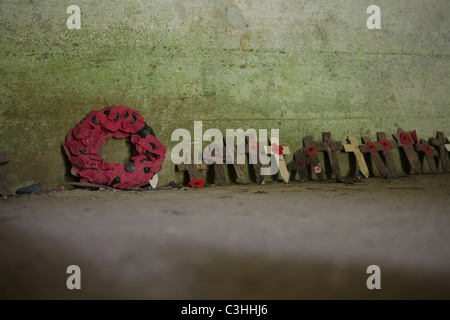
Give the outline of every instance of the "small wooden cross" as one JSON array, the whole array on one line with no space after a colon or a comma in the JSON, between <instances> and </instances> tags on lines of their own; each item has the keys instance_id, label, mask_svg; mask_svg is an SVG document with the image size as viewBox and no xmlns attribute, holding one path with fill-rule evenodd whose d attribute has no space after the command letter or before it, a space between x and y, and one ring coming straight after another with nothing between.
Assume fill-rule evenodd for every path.
<instances>
[{"instance_id":1,"label":"small wooden cross","mask_svg":"<svg viewBox=\"0 0 450 320\"><path fill-rule=\"evenodd\" d=\"M1 169L0 170L0 196L6 197L8 194L8 186L6 182L6 180ZM8 163L10 161L9 156L6 152L2 152L1 154L0 152L0 164Z\"/></svg>"},{"instance_id":2,"label":"small wooden cross","mask_svg":"<svg viewBox=\"0 0 450 320\"><path fill-rule=\"evenodd\" d=\"M290 175L288 170L287 169L284 157L285 154L289 155L290 151L288 146L280 146L278 143L278 139L270 138L271 146L267 146L265 147L267 155L268 154L274 154L282 180L286 183L288 183L290 178Z\"/></svg>"},{"instance_id":3,"label":"small wooden cross","mask_svg":"<svg viewBox=\"0 0 450 320\"><path fill-rule=\"evenodd\" d=\"M426 140L422 139L421 138L420 143L415 144L416 151L425 153L425 156L427 160L430 169L433 174L437 174L438 173L438 169L435 162L434 157L438 157L439 156L438 152L429 145L428 145Z\"/></svg>"},{"instance_id":4,"label":"small wooden cross","mask_svg":"<svg viewBox=\"0 0 450 320\"><path fill-rule=\"evenodd\" d=\"M214 149L211 155L213 156L214 161L213 165L212 163L214 169L215 177L219 185L224 186L227 184L224 167L224 165L223 165L225 157L224 148L222 148L222 154L215 155L216 151L221 147L217 145L216 144L216 148L214 148L214 145L209 144L209 149L210 153L212 149ZM222 163L217 163L221 158L222 162Z\"/></svg>"},{"instance_id":5,"label":"small wooden cross","mask_svg":"<svg viewBox=\"0 0 450 320\"><path fill-rule=\"evenodd\" d=\"M314 141L311 135L303 138L304 148L304 155L308 164L310 164L314 173L315 173L319 180L325 180L327 179L323 168L321 164L319 159L318 154L319 149L317 145Z\"/></svg>"},{"instance_id":6,"label":"small wooden cross","mask_svg":"<svg viewBox=\"0 0 450 320\"><path fill-rule=\"evenodd\" d=\"M337 181L341 181L341 175L339 163L337 157L336 151L340 151L343 147L341 141L333 141L332 137L330 132L324 132L322 135L324 141L317 143L318 150L323 151L327 154L330 161L333 173Z\"/></svg>"},{"instance_id":7,"label":"small wooden cross","mask_svg":"<svg viewBox=\"0 0 450 320\"><path fill-rule=\"evenodd\" d=\"M252 164L251 164L253 168L255 175L257 184L258 183L262 183L265 177L261 175L261 168L262 166L260 162L259 151L259 145L256 139L257 138L250 139L247 135L246 137L246 151L249 155L249 165L250 163L250 156L255 157L256 159L256 163Z\"/></svg>"},{"instance_id":8,"label":"small wooden cross","mask_svg":"<svg viewBox=\"0 0 450 320\"><path fill-rule=\"evenodd\" d=\"M252 182L249 179L245 174L243 164L238 164L237 162L237 158L238 150L239 148L235 144L234 149L234 155L227 155L228 150L226 148L224 154L228 157L234 156L233 167L235 171L237 178L237 182L241 184L248 184ZM226 138L224 138L225 144L226 142ZM245 151L245 145L244 147L244 153Z\"/></svg>"},{"instance_id":9,"label":"small wooden cross","mask_svg":"<svg viewBox=\"0 0 450 320\"><path fill-rule=\"evenodd\" d=\"M309 180L309 177L307 169L307 161L305 155L305 148L302 148L297 150L294 154L294 159L289 163L287 167L288 171L293 171L297 170L299 173L299 179L301 182L305 182Z\"/></svg>"},{"instance_id":10,"label":"small wooden cross","mask_svg":"<svg viewBox=\"0 0 450 320\"><path fill-rule=\"evenodd\" d=\"M359 145L355 136L348 136L347 139L350 143L351 144L345 144L344 146L345 152L350 152L354 153L358 165L360 170L364 177L368 178L369 174L369 171L366 164L364 157L359 148Z\"/></svg>"},{"instance_id":11,"label":"small wooden cross","mask_svg":"<svg viewBox=\"0 0 450 320\"><path fill-rule=\"evenodd\" d=\"M397 148L397 143L393 140L388 140L386 134L383 132L377 132L377 136L378 140L377 143L381 146L383 150L383 154L386 161L387 168L389 169L391 173L396 174L396 167L391 150L393 149L391 148Z\"/></svg>"},{"instance_id":12,"label":"small wooden cross","mask_svg":"<svg viewBox=\"0 0 450 320\"><path fill-rule=\"evenodd\" d=\"M378 152L383 150L382 145L377 143L372 142L370 138L366 136L365 136L361 138L364 144L365 145L360 145L359 147L362 153L370 153L370 154L378 169L381 175L384 176L388 173L387 169Z\"/></svg>"},{"instance_id":13,"label":"small wooden cross","mask_svg":"<svg viewBox=\"0 0 450 320\"><path fill-rule=\"evenodd\" d=\"M177 165L178 172L179 171L187 171L189 176L189 181L191 181L195 179L202 179L199 171L208 169L208 167L206 163L198 164L194 164L194 154L191 154L191 164L182 163L182 164ZM184 162L187 162L187 158L186 161Z\"/></svg>"},{"instance_id":14,"label":"small wooden cross","mask_svg":"<svg viewBox=\"0 0 450 320\"><path fill-rule=\"evenodd\" d=\"M412 137L411 132L406 132L402 130L404 129L399 128L398 133L393 135L397 141L398 147L402 147L406 155L412 169L418 174L422 174L422 167L418 157L418 155L414 148L414 141Z\"/></svg>"},{"instance_id":15,"label":"small wooden cross","mask_svg":"<svg viewBox=\"0 0 450 320\"><path fill-rule=\"evenodd\" d=\"M436 134L436 138L430 138L429 141L430 144L438 149L440 160L441 166L444 172L448 172L450 169L448 154L446 147L445 141L445 137L443 132L437 132Z\"/></svg>"}]
</instances>

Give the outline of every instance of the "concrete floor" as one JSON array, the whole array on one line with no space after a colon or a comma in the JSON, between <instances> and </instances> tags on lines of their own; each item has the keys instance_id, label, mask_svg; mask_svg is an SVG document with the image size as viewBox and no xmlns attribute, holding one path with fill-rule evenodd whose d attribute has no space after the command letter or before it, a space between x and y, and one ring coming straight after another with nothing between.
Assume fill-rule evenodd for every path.
<instances>
[{"instance_id":1,"label":"concrete floor","mask_svg":"<svg viewBox=\"0 0 450 320\"><path fill-rule=\"evenodd\" d=\"M320 182L220 187L210 187L198 190L106 191L75 190L0 199L0 299L94 298L183 299L347 299L450 298L450 174L405 177L390 181L374 178L351 185ZM66 267L74 264L81 268L82 289L70 291L66 287ZM381 290L368 290L366 268L374 264L381 268Z\"/></svg>"}]
</instances>

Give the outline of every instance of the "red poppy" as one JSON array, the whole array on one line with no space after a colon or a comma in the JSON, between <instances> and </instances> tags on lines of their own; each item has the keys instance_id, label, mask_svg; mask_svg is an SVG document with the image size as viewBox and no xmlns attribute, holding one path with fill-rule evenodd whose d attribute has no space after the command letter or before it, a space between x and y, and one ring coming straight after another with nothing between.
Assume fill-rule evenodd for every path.
<instances>
[{"instance_id":1,"label":"red poppy","mask_svg":"<svg viewBox=\"0 0 450 320\"><path fill-rule=\"evenodd\" d=\"M138 135L132 135L131 140L133 144L134 142L136 149L136 150L139 154L143 154L147 151L160 156L165 156L166 151L166 147L154 136L152 135L148 135L144 138L142 138Z\"/></svg>"},{"instance_id":2,"label":"red poppy","mask_svg":"<svg viewBox=\"0 0 450 320\"><path fill-rule=\"evenodd\" d=\"M189 185L193 187L200 188L204 187L205 183L202 179L194 179L189 182Z\"/></svg>"},{"instance_id":3,"label":"red poppy","mask_svg":"<svg viewBox=\"0 0 450 320\"><path fill-rule=\"evenodd\" d=\"M74 137L79 139L88 138L93 134L89 128L89 126L86 122L86 124L75 128L74 133Z\"/></svg>"},{"instance_id":4,"label":"red poppy","mask_svg":"<svg viewBox=\"0 0 450 320\"><path fill-rule=\"evenodd\" d=\"M384 139L377 142L380 144L381 144L382 148L386 151L390 150L391 146L391 144L388 139Z\"/></svg>"},{"instance_id":5,"label":"red poppy","mask_svg":"<svg viewBox=\"0 0 450 320\"><path fill-rule=\"evenodd\" d=\"M429 145L425 144L424 146L423 144L423 151L427 154L433 154L433 150Z\"/></svg>"},{"instance_id":6,"label":"red poppy","mask_svg":"<svg viewBox=\"0 0 450 320\"><path fill-rule=\"evenodd\" d=\"M318 150L316 146L315 145L311 145L306 147L307 155L312 156L312 155L316 155L318 154Z\"/></svg>"},{"instance_id":7,"label":"red poppy","mask_svg":"<svg viewBox=\"0 0 450 320\"><path fill-rule=\"evenodd\" d=\"M122 130L126 132L136 132L143 128L145 124L145 123L141 117L137 117L137 116L133 114L129 114L128 116L123 119L121 126L122 124Z\"/></svg>"},{"instance_id":8,"label":"red poppy","mask_svg":"<svg viewBox=\"0 0 450 320\"><path fill-rule=\"evenodd\" d=\"M118 107L114 105L110 108L110 114L109 112L108 118L112 121L116 121L123 116L128 109L123 106L120 106Z\"/></svg>"},{"instance_id":9,"label":"red poppy","mask_svg":"<svg viewBox=\"0 0 450 320\"><path fill-rule=\"evenodd\" d=\"M411 142L411 140L408 134L409 133L403 132L401 134L400 132L401 143L404 145L409 145Z\"/></svg>"},{"instance_id":10,"label":"red poppy","mask_svg":"<svg viewBox=\"0 0 450 320\"><path fill-rule=\"evenodd\" d=\"M272 152L275 154L282 155L283 153L283 147L275 143L272 146Z\"/></svg>"},{"instance_id":11,"label":"red poppy","mask_svg":"<svg viewBox=\"0 0 450 320\"><path fill-rule=\"evenodd\" d=\"M369 151L372 152L376 152L377 150L377 149L376 145L372 142L367 142L366 145Z\"/></svg>"},{"instance_id":12,"label":"red poppy","mask_svg":"<svg viewBox=\"0 0 450 320\"><path fill-rule=\"evenodd\" d=\"M66 141L65 143L65 147L70 151L72 155L77 155L79 154L78 143L76 140L72 140L70 141Z\"/></svg>"},{"instance_id":13,"label":"red poppy","mask_svg":"<svg viewBox=\"0 0 450 320\"><path fill-rule=\"evenodd\" d=\"M113 120L109 119L109 115L108 118L109 121L105 121L103 124L103 125L107 130L115 132L116 131L120 130L122 127L122 123L123 119L119 117L117 120L114 120L115 118ZM119 116L117 112L115 116ZM111 113L110 114L111 116Z\"/></svg>"},{"instance_id":14,"label":"red poppy","mask_svg":"<svg viewBox=\"0 0 450 320\"><path fill-rule=\"evenodd\" d=\"M122 127L122 123L125 112L129 111L133 111L123 106L118 107L114 105L113 106L104 108L104 109L97 111L95 118L96 122L102 123L103 126L108 130L114 132L120 130Z\"/></svg>"}]
</instances>

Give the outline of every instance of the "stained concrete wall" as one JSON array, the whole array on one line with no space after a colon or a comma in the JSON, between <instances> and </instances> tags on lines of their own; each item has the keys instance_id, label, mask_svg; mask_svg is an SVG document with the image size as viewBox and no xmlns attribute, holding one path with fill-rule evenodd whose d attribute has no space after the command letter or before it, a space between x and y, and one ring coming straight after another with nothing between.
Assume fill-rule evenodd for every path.
<instances>
[{"instance_id":1,"label":"stained concrete wall","mask_svg":"<svg viewBox=\"0 0 450 320\"><path fill-rule=\"evenodd\" d=\"M309 134L319 139L323 131L331 131L335 139L344 140L347 134L375 136L376 131L396 132L399 127L418 130L419 135L427 138L439 130L450 134L449 117L450 31L450 2L446 0L371 1L351 0L332 1L268 0L145 0L136 1L38 0L22 1L0 0L0 124L0 148L11 154L11 163L2 166L11 190L31 182L42 182L48 190L71 180L61 147L68 131L91 110L114 104L138 109L170 151L175 143L170 141L172 131L177 128L193 129L193 120L203 120L204 128L279 128L281 142L294 150L301 145L302 137ZM374 3L381 7L381 30L368 30L366 8ZM66 7L73 4L81 8L81 30L68 30ZM176 172L169 156L160 175L161 183L182 181L182 174ZM116 147L119 157L129 157L124 141ZM345 172L350 170L348 155L339 157Z\"/></svg>"}]
</instances>

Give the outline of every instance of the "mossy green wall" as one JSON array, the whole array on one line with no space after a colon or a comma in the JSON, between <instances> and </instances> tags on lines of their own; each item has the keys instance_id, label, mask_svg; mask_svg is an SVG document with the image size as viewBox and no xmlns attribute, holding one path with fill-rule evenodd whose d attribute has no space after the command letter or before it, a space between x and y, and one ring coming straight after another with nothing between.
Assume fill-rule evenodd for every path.
<instances>
[{"instance_id":1,"label":"mossy green wall","mask_svg":"<svg viewBox=\"0 0 450 320\"><path fill-rule=\"evenodd\" d=\"M193 120L203 120L203 128L279 128L281 142L294 150L299 147L303 136L312 135L319 140L323 131L331 131L335 139L344 140L347 134L375 136L376 131L396 132L399 127L418 130L420 136L428 138L439 129L449 135L450 4L448 0L369 1L353 0L332 1L270 0L143 0L136 1L37 0L22 1L2 0L0 4L0 149L10 153L11 163L2 166L11 190L31 182L42 182L48 190L72 180L61 147L68 131L91 110L114 104L138 109L170 151L174 144L169 138L175 128L193 129ZM381 30L367 30L367 9L372 3L381 7ZM69 30L66 25L68 5L78 5L81 9L81 30ZM160 174L160 182L182 181L182 174L176 173L169 155ZM348 170L348 156L339 157L344 170Z\"/></svg>"}]
</instances>

